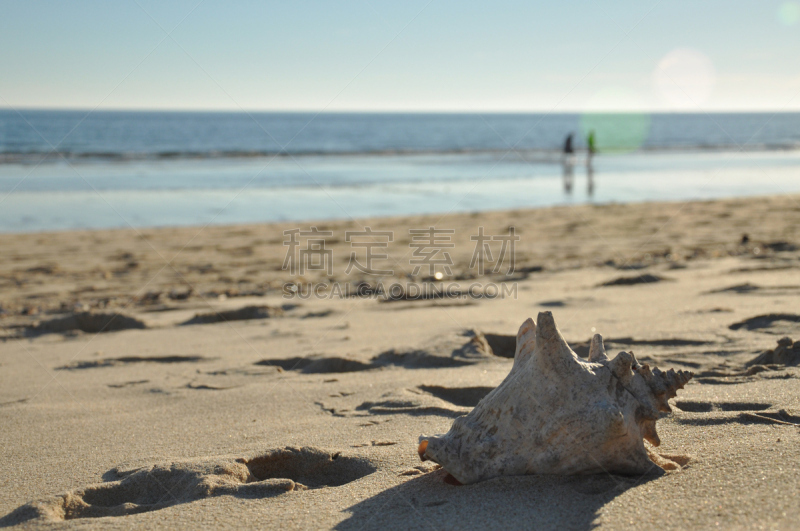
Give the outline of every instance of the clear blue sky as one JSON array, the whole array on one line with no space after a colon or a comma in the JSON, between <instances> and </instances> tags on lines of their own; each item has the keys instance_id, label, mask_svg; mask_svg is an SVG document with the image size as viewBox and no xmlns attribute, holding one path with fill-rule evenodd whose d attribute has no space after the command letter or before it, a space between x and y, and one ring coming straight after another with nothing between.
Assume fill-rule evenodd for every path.
<instances>
[{"instance_id":1,"label":"clear blue sky","mask_svg":"<svg viewBox=\"0 0 800 531\"><path fill-rule=\"evenodd\" d=\"M748 0L527 1L383 0L334 1L106 0L0 0L0 107L273 110L583 111L588 110L800 110L800 1Z\"/></svg>"}]
</instances>

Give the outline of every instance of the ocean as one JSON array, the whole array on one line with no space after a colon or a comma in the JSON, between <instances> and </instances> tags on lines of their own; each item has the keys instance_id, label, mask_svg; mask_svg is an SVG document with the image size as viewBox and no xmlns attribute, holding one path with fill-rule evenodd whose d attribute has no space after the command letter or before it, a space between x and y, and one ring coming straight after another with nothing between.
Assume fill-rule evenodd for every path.
<instances>
[{"instance_id":1,"label":"ocean","mask_svg":"<svg viewBox=\"0 0 800 531\"><path fill-rule=\"evenodd\" d=\"M145 112L1 110L0 115L0 232L245 223L496 210L564 204L696 199L800 192L800 114L438 114ZM594 130L600 152L587 165L585 137ZM565 165L561 147L572 132L577 155Z\"/></svg>"}]
</instances>

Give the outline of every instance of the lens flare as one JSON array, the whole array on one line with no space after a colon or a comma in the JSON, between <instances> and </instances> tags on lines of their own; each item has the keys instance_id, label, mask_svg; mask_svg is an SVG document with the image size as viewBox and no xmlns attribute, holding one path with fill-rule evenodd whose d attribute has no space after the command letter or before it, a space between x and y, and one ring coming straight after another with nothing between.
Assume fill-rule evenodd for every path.
<instances>
[{"instance_id":1,"label":"lens flare","mask_svg":"<svg viewBox=\"0 0 800 531\"><path fill-rule=\"evenodd\" d=\"M619 87L609 87L594 94L587 102L587 107L592 110L581 115L581 129L585 139L593 131L598 152L628 152L635 151L643 145L650 132L651 118L649 113L627 109L639 109L648 107L644 101L633 91Z\"/></svg>"},{"instance_id":2,"label":"lens flare","mask_svg":"<svg viewBox=\"0 0 800 531\"><path fill-rule=\"evenodd\" d=\"M800 19L800 6L799 2L789 1L781 4L777 12L778 19L784 26L794 26Z\"/></svg>"},{"instance_id":3,"label":"lens flare","mask_svg":"<svg viewBox=\"0 0 800 531\"><path fill-rule=\"evenodd\" d=\"M683 48L671 51L660 60L653 74L653 82L657 93L667 104L676 109L691 109L699 107L707 101L712 94L716 80L715 70L711 61L705 54L696 50Z\"/></svg>"}]
</instances>

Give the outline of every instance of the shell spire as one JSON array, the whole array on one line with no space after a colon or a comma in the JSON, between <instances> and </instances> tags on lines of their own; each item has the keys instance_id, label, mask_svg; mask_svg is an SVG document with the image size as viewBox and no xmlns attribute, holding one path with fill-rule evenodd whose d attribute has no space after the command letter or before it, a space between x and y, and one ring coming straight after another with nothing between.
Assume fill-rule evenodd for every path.
<instances>
[{"instance_id":1,"label":"shell spire","mask_svg":"<svg viewBox=\"0 0 800 531\"><path fill-rule=\"evenodd\" d=\"M570 348L558 329L551 312L547 311L538 313L536 328L536 337L534 345L534 351L527 355L536 362L543 375L551 374L567 377L576 370L580 369L577 356Z\"/></svg>"},{"instance_id":2,"label":"shell spire","mask_svg":"<svg viewBox=\"0 0 800 531\"><path fill-rule=\"evenodd\" d=\"M693 376L693 372L680 370L676 372L673 368L665 372L658 369L651 370L648 364L639 364L638 362L633 365L633 370L642 376L650 389L657 405L658 411L666 413L673 412L667 401L677 396L677 389L683 389L685 385Z\"/></svg>"},{"instance_id":3,"label":"shell spire","mask_svg":"<svg viewBox=\"0 0 800 531\"><path fill-rule=\"evenodd\" d=\"M593 362L600 362L607 361L608 357L605 350L602 337L600 334L596 334L592 337L588 357L588 361Z\"/></svg>"},{"instance_id":4,"label":"shell spire","mask_svg":"<svg viewBox=\"0 0 800 531\"><path fill-rule=\"evenodd\" d=\"M516 347L512 372L525 362L535 349L537 332L537 327L532 318L527 318L519 328L516 340Z\"/></svg>"}]
</instances>

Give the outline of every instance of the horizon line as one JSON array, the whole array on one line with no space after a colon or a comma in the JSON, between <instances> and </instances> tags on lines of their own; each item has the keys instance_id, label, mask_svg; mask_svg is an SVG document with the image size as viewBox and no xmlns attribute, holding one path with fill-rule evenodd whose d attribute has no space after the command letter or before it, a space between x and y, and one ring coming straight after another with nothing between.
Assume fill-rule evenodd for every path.
<instances>
[{"instance_id":1,"label":"horizon line","mask_svg":"<svg viewBox=\"0 0 800 531\"><path fill-rule=\"evenodd\" d=\"M192 113L222 113L237 114L260 113L291 114L550 114L554 115L565 114L751 114L799 114L800 109L724 109L702 110L683 109L669 110L615 110L611 109L599 110L561 110L557 111L542 109L501 110L495 109L401 109L394 108L380 109L321 109L299 108L295 109L275 108L246 109L204 108L162 108L130 107L100 108L75 107L23 106L18 107L0 104L0 111L16 112L21 111L48 111L93 112Z\"/></svg>"}]
</instances>

